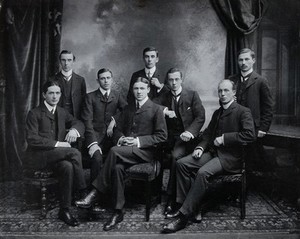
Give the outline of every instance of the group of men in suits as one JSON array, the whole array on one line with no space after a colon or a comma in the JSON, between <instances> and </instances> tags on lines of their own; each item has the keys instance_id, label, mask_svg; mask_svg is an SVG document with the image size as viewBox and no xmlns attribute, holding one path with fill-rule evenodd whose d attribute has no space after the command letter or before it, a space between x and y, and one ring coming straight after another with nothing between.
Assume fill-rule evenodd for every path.
<instances>
[{"instance_id":1,"label":"group of men in suits","mask_svg":"<svg viewBox=\"0 0 300 239\"><path fill-rule=\"evenodd\" d=\"M241 159L239 145L252 142L267 132L272 116L272 101L266 81L253 72L254 57L253 52L249 49L239 54L239 64L242 75L250 73L248 83L242 86L239 79L235 83L230 80L224 80L219 83L218 90L221 107L214 113L211 121L200 140L200 132L205 120L205 111L197 91L186 89L183 85L183 74L178 68L171 68L167 73L164 82L155 64L159 61L157 49L149 47L142 52L145 68L134 73L131 78L126 102L120 93L112 90L113 73L108 69L100 69L97 74L99 89L87 94L84 79L71 71L75 56L70 51L62 51L60 55L61 71L55 77L44 85L43 94L45 101L37 108L30 111L27 118L27 139L30 151L37 155L42 154L47 156L39 159L43 163L42 167L51 167L59 174L61 201L59 218L69 225L76 226L79 222L70 212L71 198L74 181L79 191L87 188L83 178L81 153L70 145L80 137L84 137L91 164L91 174L89 192L79 200L75 201L75 205L81 208L89 208L98 213L103 210L95 205L102 196L110 192L114 212L102 229L109 231L123 220L125 169L133 165L153 160L154 147L163 143L171 153L171 167L167 193L169 197L165 212L166 218L172 218L172 221L164 226L163 233L175 232L185 227L189 218L197 216L202 198L205 193L208 178L223 171L234 172L240 170ZM252 114L254 118L257 134L254 133ZM269 113L261 112L269 109ZM238 104L244 104L248 109ZM266 116L270 118L264 122ZM251 89L251 95L247 94ZM257 112L257 116L252 113Z\"/></svg>"}]
</instances>

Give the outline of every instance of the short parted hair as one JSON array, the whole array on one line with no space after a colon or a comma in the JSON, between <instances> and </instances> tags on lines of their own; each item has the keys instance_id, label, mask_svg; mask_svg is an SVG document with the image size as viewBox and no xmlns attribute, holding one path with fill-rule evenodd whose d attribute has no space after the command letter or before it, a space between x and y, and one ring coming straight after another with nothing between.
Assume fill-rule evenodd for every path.
<instances>
[{"instance_id":1,"label":"short parted hair","mask_svg":"<svg viewBox=\"0 0 300 239\"><path fill-rule=\"evenodd\" d=\"M222 82L227 81L231 83L232 85L232 90L236 91L236 85L232 80L228 79L224 79L220 81L218 85L219 88L219 86Z\"/></svg>"},{"instance_id":2,"label":"short parted hair","mask_svg":"<svg viewBox=\"0 0 300 239\"><path fill-rule=\"evenodd\" d=\"M74 53L68 50L62 50L59 55L59 61L61 59L61 55L64 54L72 54L73 56L73 61L75 61L75 55L73 54Z\"/></svg>"},{"instance_id":3,"label":"short parted hair","mask_svg":"<svg viewBox=\"0 0 300 239\"><path fill-rule=\"evenodd\" d=\"M143 56L144 56L146 52L153 51L157 52L156 53L157 58L158 56L158 50L154 47L150 46L152 47L146 47L143 51Z\"/></svg>"},{"instance_id":4,"label":"short parted hair","mask_svg":"<svg viewBox=\"0 0 300 239\"><path fill-rule=\"evenodd\" d=\"M147 84L147 87L150 87L150 81L146 78L142 77L138 77L134 80L133 85L138 82L141 82Z\"/></svg>"},{"instance_id":5,"label":"short parted hair","mask_svg":"<svg viewBox=\"0 0 300 239\"><path fill-rule=\"evenodd\" d=\"M52 80L47 80L43 85L42 89L43 93L47 94L45 93L47 92L49 87L53 86L57 86L61 88L60 83L59 85L58 81Z\"/></svg>"},{"instance_id":6,"label":"short parted hair","mask_svg":"<svg viewBox=\"0 0 300 239\"><path fill-rule=\"evenodd\" d=\"M178 68L173 67L175 68L171 68L167 71L166 78L167 80L168 78L168 74L178 72L179 72L182 79L183 75L182 71Z\"/></svg>"},{"instance_id":7,"label":"short parted hair","mask_svg":"<svg viewBox=\"0 0 300 239\"><path fill-rule=\"evenodd\" d=\"M107 68L104 68L100 69L97 73L97 78L99 78L99 75L106 72L110 72L111 76L113 76L113 74L111 70Z\"/></svg>"},{"instance_id":8,"label":"short parted hair","mask_svg":"<svg viewBox=\"0 0 300 239\"><path fill-rule=\"evenodd\" d=\"M237 55L238 56L245 53L250 53L251 57L254 58L255 58L255 52L249 48L244 48L240 50Z\"/></svg>"}]
</instances>

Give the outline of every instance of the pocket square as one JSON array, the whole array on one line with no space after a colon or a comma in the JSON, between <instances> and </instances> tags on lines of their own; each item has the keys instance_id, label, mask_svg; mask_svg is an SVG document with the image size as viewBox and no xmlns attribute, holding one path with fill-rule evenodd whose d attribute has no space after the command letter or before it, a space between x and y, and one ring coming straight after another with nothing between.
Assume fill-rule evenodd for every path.
<instances>
[{"instance_id":1,"label":"pocket square","mask_svg":"<svg viewBox=\"0 0 300 239\"><path fill-rule=\"evenodd\" d=\"M188 107L187 110L190 110L191 108L192 107Z\"/></svg>"}]
</instances>

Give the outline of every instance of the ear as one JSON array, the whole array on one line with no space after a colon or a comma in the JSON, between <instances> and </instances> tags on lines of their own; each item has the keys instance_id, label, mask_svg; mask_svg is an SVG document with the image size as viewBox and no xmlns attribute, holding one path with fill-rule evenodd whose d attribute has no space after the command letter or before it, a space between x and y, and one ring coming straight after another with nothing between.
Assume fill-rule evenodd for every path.
<instances>
[{"instance_id":1,"label":"ear","mask_svg":"<svg viewBox=\"0 0 300 239\"><path fill-rule=\"evenodd\" d=\"M46 96L44 92L43 91L42 95L45 100L46 98Z\"/></svg>"},{"instance_id":2,"label":"ear","mask_svg":"<svg viewBox=\"0 0 300 239\"><path fill-rule=\"evenodd\" d=\"M233 90L233 94L236 95L236 90Z\"/></svg>"},{"instance_id":3,"label":"ear","mask_svg":"<svg viewBox=\"0 0 300 239\"><path fill-rule=\"evenodd\" d=\"M159 61L159 57L157 57L156 62L157 64Z\"/></svg>"},{"instance_id":4,"label":"ear","mask_svg":"<svg viewBox=\"0 0 300 239\"><path fill-rule=\"evenodd\" d=\"M147 89L147 93L151 92L150 91L150 86L148 86Z\"/></svg>"},{"instance_id":5,"label":"ear","mask_svg":"<svg viewBox=\"0 0 300 239\"><path fill-rule=\"evenodd\" d=\"M257 62L256 61L256 58L253 58L253 63Z\"/></svg>"}]
</instances>

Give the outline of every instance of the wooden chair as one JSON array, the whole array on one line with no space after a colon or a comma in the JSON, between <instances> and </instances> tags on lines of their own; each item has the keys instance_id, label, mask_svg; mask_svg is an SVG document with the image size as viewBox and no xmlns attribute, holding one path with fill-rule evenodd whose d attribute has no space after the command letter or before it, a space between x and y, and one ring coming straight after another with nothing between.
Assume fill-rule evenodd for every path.
<instances>
[{"instance_id":1,"label":"wooden chair","mask_svg":"<svg viewBox=\"0 0 300 239\"><path fill-rule=\"evenodd\" d=\"M151 206L155 204L155 202L160 204L161 200L161 187L162 183L161 156L160 158L161 153L159 152L160 148L157 148L156 151L155 156L156 154L155 158L152 163L147 163L137 164L127 169L126 168L127 179L132 180L136 180L145 182L145 194L144 192L146 203L146 209L145 207L146 214L145 219L146 217L146 221L149 221L150 216L150 212ZM154 200L152 198L152 191L154 185L157 192L157 194Z\"/></svg>"},{"instance_id":2,"label":"wooden chair","mask_svg":"<svg viewBox=\"0 0 300 239\"><path fill-rule=\"evenodd\" d=\"M238 184L239 186L239 191L240 211L240 217L241 219L245 219L246 213L246 176L245 157L246 153L245 152L245 146L243 146L243 153L242 157L243 161L242 168L240 173L233 174L229 173L224 174L213 177L210 183L231 183Z\"/></svg>"},{"instance_id":3,"label":"wooden chair","mask_svg":"<svg viewBox=\"0 0 300 239\"><path fill-rule=\"evenodd\" d=\"M30 192L31 191L27 189L31 186L39 189L40 195L40 199L41 211L40 218L43 219L46 217L47 212L49 208L53 208L54 206L50 204L49 199L48 187L54 185L58 184L58 181L54 176L52 171L48 169L38 170L24 169L23 172L23 188L24 210L27 210L28 206L27 207L28 202L27 200L28 196L28 192Z\"/></svg>"}]
</instances>

